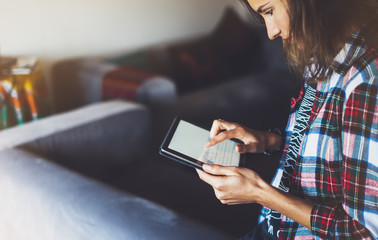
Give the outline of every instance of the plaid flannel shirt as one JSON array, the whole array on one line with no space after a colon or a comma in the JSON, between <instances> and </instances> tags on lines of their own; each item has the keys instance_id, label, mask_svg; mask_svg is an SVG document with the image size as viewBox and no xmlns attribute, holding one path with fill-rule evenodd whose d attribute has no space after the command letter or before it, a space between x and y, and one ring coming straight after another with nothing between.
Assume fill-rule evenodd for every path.
<instances>
[{"instance_id":1,"label":"plaid flannel shirt","mask_svg":"<svg viewBox=\"0 0 378 240\"><path fill-rule=\"evenodd\" d=\"M316 95L307 128L301 142L294 170L289 192L302 198L311 201L314 205L311 217L311 230L307 229L286 216L282 216L279 234L279 239L378 239L378 110L377 104L378 72L378 50L365 51L365 42L359 31L356 31L335 59L333 64L334 72L328 81L320 82L315 85ZM286 131L286 143L281 162L280 170L284 164L299 106L302 102L300 98L292 103L292 112L289 119ZM269 219L270 209L263 208L262 217ZM279 183L281 175L277 173L272 185ZM305 95L303 90L301 96Z\"/></svg>"}]
</instances>

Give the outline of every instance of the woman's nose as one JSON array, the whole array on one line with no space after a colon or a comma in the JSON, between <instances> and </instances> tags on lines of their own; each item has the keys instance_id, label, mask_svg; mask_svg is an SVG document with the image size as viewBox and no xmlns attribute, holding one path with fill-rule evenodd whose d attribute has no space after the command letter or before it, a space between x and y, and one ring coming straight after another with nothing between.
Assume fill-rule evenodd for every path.
<instances>
[{"instance_id":1,"label":"woman's nose","mask_svg":"<svg viewBox=\"0 0 378 240\"><path fill-rule=\"evenodd\" d=\"M267 31L267 33L270 40L272 40L279 36L281 32L279 28L274 25L270 24L268 24L266 25Z\"/></svg>"}]
</instances>

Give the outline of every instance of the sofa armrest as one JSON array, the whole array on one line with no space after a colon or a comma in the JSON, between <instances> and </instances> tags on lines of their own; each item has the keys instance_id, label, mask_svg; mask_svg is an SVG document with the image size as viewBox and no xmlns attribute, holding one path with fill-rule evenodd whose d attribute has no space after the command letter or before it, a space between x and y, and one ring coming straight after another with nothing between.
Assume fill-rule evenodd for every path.
<instances>
[{"instance_id":1,"label":"sofa armrest","mask_svg":"<svg viewBox=\"0 0 378 240\"><path fill-rule=\"evenodd\" d=\"M36 121L5 130L0 133L0 150L18 147L47 156L57 161L104 162L114 162L131 163L142 158L146 158L147 152L144 148L149 145L150 133L150 119L149 112L144 106L129 102L116 100L89 105L72 111L55 115ZM139 146L146 146L142 148Z\"/></svg>"},{"instance_id":2,"label":"sofa armrest","mask_svg":"<svg viewBox=\"0 0 378 240\"><path fill-rule=\"evenodd\" d=\"M212 229L196 223L165 208L148 201L123 192L112 189L107 186L79 175L51 162L46 159L34 154L20 150L10 149L0 151L0 190L1 194L0 203L0 239L25 240L53 239L58 240L77 240L88 239L95 240L152 239L231 239L226 236Z\"/></svg>"}]
</instances>

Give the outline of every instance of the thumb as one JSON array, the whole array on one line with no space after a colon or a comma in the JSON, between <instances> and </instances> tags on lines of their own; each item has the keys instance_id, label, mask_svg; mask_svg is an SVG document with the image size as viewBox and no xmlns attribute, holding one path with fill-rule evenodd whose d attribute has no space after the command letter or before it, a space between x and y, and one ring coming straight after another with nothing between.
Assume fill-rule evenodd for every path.
<instances>
[{"instance_id":1,"label":"thumb","mask_svg":"<svg viewBox=\"0 0 378 240\"><path fill-rule=\"evenodd\" d=\"M232 169L234 168L230 167L229 167L218 165L203 164L203 170L208 173L215 175L220 175L224 176L229 175L235 175L235 173Z\"/></svg>"}]
</instances>

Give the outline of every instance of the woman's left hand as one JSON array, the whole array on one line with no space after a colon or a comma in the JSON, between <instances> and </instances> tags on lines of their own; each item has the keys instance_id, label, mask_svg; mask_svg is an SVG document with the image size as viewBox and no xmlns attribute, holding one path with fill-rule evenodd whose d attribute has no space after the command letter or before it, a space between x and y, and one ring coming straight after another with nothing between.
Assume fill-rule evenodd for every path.
<instances>
[{"instance_id":1,"label":"woman's left hand","mask_svg":"<svg viewBox=\"0 0 378 240\"><path fill-rule=\"evenodd\" d=\"M215 165L203 164L203 171L196 169L198 174L201 179L209 184L213 187L216 197L224 204L231 205L251 203L258 203L266 207L277 211L310 229L311 229L311 222L310 222L313 205L312 203L275 188L268 184L256 173L250 169L235 167L228 167Z\"/></svg>"},{"instance_id":2,"label":"woman's left hand","mask_svg":"<svg viewBox=\"0 0 378 240\"><path fill-rule=\"evenodd\" d=\"M251 203L260 203L263 196L263 189L268 185L258 174L253 171L249 169L236 167L228 167L217 165L203 164L203 171L197 169L197 173L201 179L209 184L213 187L216 197L224 204L231 205Z\"/></svg>"}]
</instances>

